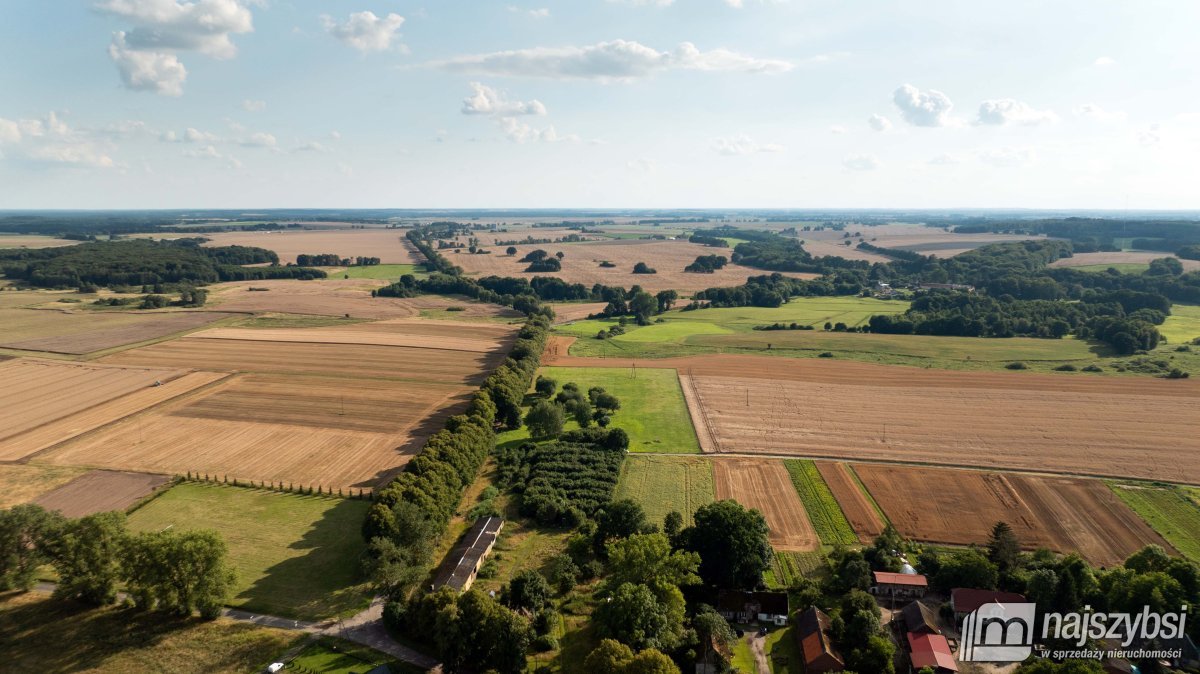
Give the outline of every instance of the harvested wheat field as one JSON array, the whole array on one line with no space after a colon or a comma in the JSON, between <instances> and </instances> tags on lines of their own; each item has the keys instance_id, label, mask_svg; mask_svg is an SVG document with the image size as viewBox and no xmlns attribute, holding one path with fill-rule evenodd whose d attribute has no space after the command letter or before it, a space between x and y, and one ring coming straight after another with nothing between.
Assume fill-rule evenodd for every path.
<instances>
[{"instance_id":1,"label":"harvested wheat field","mask_svg":"<svg viewBox=\"0 0 1200 674\"><path fill-rule=\"evenodd\" d=\"M205 245L210 247L235 245L261 247L278 253L281 263L294 263L299 254L336 254L341 257L352 258L359 256L380 258L381 263L388 264L412 263L418 261L421 257L406 239L406 230L373 228L369 229L346 229L258 231L221 232L203 235L209 240Z\"/></svg>"},{"instance_id":2,"label":"harvested wheat field","mask_svg":"<svg viewBox=\"0 0 1200 674\"><path fill-rule=\"evenodd\" d=\"M561 302L557 303L548 303L555 313L555 323L565 323L585 319L590 315L598 313L603 311L608 304L604 302Z\"/></svg>"},{"instance_id":3,"label":"harvested wheat field","mask_svg":"<svg viewBox=\"0 0 1200 674\"><path fill-rule=\"evenodd\" d=\"M716 496L719 500L734 499L746 507L756 509L763 513L770 530L769 540L774 549L788 551L810 551L819 549L820 542L787 472L782 462L777 460L731 459L713 460L713 466Z\"/></svg>"},{"instance_id":4,"label":"harvested wheat field","mask_svg":"<svg viewBox=\"0 0 1200 674\"><path fill-rule=\"evenodd\" d=\"M489 370L502 360L503 353L477 353L426 348L371 345L299 342L295 343L257 340L209 339L187 337L105 357L102 362L113 364L176 367L192 366L214 371L237 372L308 373L343 377L349 386L358 378L377 378L430 381L452 384L477 386ZM268 334L275 330L262 330Z\"/></svg>"},{"instance_id":5,"label":"harvested wheat field","mask_svg":"<svg viewBox=\"0 0 1200 674\"><path fill-rule=\"evenodd\" d=\"M1059 259L1048 265L1053 268L1086 266L1108 264L1147 264L1152 260L1164 258L1174 258L1179 259L1185 271L1200 269L1200 261L1194 260L1180 259L1171 253L1147 251L1125 251L1115 252L1076 253L1072 257Z\"/></svg>"},{"instance_id":6,"label":"harvested wheat field","mask_svg":"<svg viewBox=\"0 0 1200 674\"><path fill-rule=\"evenodd\" d=\"M683 388L704 451L855 460L890 461L1122 477L1200 484L1200 436L1195 432L1200 380L1066 376L1030 373L946 371L855 362L717 354L697 357L656 359L654 367L675 367L690 383ZM558 355L552 359L556 367L631 367L633 360L613 358L584 358Z\"/></svg>"},{"instance_id":7,"label":"harvested wheat field","mask_svg":"<svg viewBox=\"0 0 1200 674\"><path fill-rule=\"evenodd\" d=\"M901 534L915 540L954 545L983 544L996 521L1008 522L1025 549L1044 547L1061 552L1077 551L1094 564L1108 566L1119 564L1129 555L1150 543L1172 548L1113 494L1103 481L1077 478L1066 478L947 469L855 464L855 470Z\"/></svg>"},{"instance_id":8,"label":"harvested wheat field","mask_svg":"<svg viewBox=\"0 0 1200 674\"><path fill-rule=\"evenodd\" d=\"M344 327L314 328L280 328L267 330L242 328L219 328L196 333L194 338L275 342L371 345L422 348L483 353L495 351L508 341L511 331L503 328L489 332L460 330L458 324L422 326L418 321L408 324L355 324Z\"/></svg>"},{"instance_id":9,"label":"harvested wheat field","mask_svg":"<svg viewBox=\"0 0 1200 674\"><path fill-rule=\"evenodd\" d=\"M49 423L41 424L22 433L5 438L0 445L0 460L17 460L27 458L67 440L87 433L130 415L146 410L179 396L209 385L226 377L228 373L192 372L173 379L159 380L161 385L144 387L127 394L92 406Z\"/></svg>"},{"instance_id":10,"label":"harvested wheat field","mask_svg":"<svg viewBox=\"0 0 1200 674\"><path fill-rule=\"evenodd\" d=\"M519 315L509 309L468 299L459 299L437 296L425 296L412 299L371 297L371 290L387 285L386 281L370 279L328 279L311 281L289 280L274 280L226 283L210 286L209 305L223 311L256 313L269 312L277 313L379 319L418 317L424 311L443 310L449 307L461 307L463 317L510 317Z\"/></svg>"},{"instance_id":11,"label":"harvested wheat field","mask_svg":"<svg viewBox=\"0 0 1200 674\"><path fill-rule=\"evenodd\" d=\"M172 481L171 476L142 473L93 470L82 475L59 487L36 498L34 502L47 510L60 512L63 516L75 518L106 511L123 511Z\"/></svg>"},{"instance_id":12,"label":"harvested wheat field","mask_svg":"<svg viewBox=\"0 0 1200 674\"><path fill-rule=\"evenodd\" d=\"M72 467L40 466L21 464L0 464L0 509L10 508L13 506L30 502L39 496L68 482L86 471L86 470Z\"/></svg>"},{"instance_id":13,"label":"harvested wheat field","mask_svg":"<svg viewBox=\"0 0 1200 674\"><path fill-rule=\"evenodd\" d=\"M24 433L89 408L154 385L156 381L168 381L184 374L182 370L138 367L126 368L70 362L29 359L18 359L0 362L0 380L5 384L0 390L0 460L13 460L24 455L14 453L8 442Z\"/></svg>"},{"instance_id":14,"label":"harvested wheat field","mask_svg":"<svg viewBox=\"0 0 1200 674\"><path fill-rule=\"evenodd\" d=\"M597 283L625 287L639 285L650 292L673 288L686 296L704 288L743 285L748 277L770 273L732 264L712 274L682 272L697 256L717 254L729 257L730 249L716 249L683 241L616 240L611 241L557 244L517 245L518 253L512 257L504 253L505 247L493 248L491 254L474 255L464 252L441 251L446 259L462 268L469 274L483 276L493 275L530 278L534 276L554 276L571 283L581 283L589 287ZM541 248L553 255L560 251L564 253L561 272L524 272L528 264L518 261L529 252ZM637 262L643 262L657 270L657 274L635 274L631 271ZM803 278L816 278L815 274L789 273L785 275ZM599 267L604 260L617 265L612 268Z\"/></svg>"},{"instance_id":15,"label":"harvested wheat field","mask_svg":"<svg viewBox=\"0 0 1200 674\"><path fill-rule=\"evenodd\" d=\"M941 228L912 223L893 223L879 226L849 225L842 231L832 229L799 233L799 238L806 242L805 247L815 255L827 253L816 251L825 247L809 245L817 242L853 249L861 240L880 247L908 250L938 257L950 257L988 244L1033 239L1043 239L1047 237L1021 235L986 233L958 233L948 232ZM851 235L852 246L846 247L842 243L847 232ZM855 235L862 233L861 238Z\"/></svg>"},{"instance_id":16,"label":"harvested wheat field","mask_svg":"<svg viewBox=\"0 0 1200 674\"><path fill-rule=\"evenodd\" d=\"M67 311L22 309L0 310L5 326L0 332L0 347L24 350L80 355L130 344L158 339L202 327L223 319L234 317L233 313L180 311L124 313L89 311Z\"/></svg>"},{"instance_id":17,"label":"harvested wheat field","mask_svg":"<svg viewBox=\"0 0 1200 674\"><path fill-rule=\"evenodd\" d=\"M815 465L822 478L827 484L860 542L867 544L884 531L885 523L877 510L851 473L848 464L840 462L816 461Z\"/></svg>"}]
</instances>

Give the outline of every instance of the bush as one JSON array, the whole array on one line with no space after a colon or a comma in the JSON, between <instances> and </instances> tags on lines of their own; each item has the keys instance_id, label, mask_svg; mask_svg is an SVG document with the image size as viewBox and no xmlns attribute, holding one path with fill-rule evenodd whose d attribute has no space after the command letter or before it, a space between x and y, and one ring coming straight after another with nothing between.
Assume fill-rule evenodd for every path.
<instances>
[{"instance_id":1,"label":"bush","mask_svg":"<svg viewBox=\"0 0 1200 674\"><path fill-rule=\"evenodd\" d=\"M1077 371L1076 366L1069 364L1064 364L1053 368L1055 371L1059 371L1072 372Z\"/></svg>"},{"instance_id":2,"label":"bush","mask_svg":"<svg viewBox=\"0 0 1200 674\"><path fill-rule=\"evenodd\" d=\"M1012 362L1005 365L1005 368L1011 370L1025 370L1029 368L1024 362L1016 361L1017 362Z\"/></svg>"},{"instance_id":3,"label":"bush","mask_svg":"<svg viewBox=\"0 0 1200 674\"><path fill-rule=\"evenodd\" d=\"M1089 365L1082 368L1082 371L1092 373L1103 372L1103 368L1096 365Z\"/></svg>"},{"instance_id":4,"label":"bush","mask_svg":"<svg viewBox=\"0 0 1200 674\"><path fill-rule=\"evenodd\" d=\"M1170 379L1185 379L1189 377L1189 373L1178 368L1174 368L1162 377Z\"/></svg>"},{"instance_id":5,"label":"bush","mask_svg":"<svg viewBox=\"0 0 1200 674\"><path fill-rule=\"evenodd\" d=\"M541 635L534 638L532 642L532 647L535 652L544 652L556 650L558 649L558 641L552 635Z\"/></svg>"},{"instance_id":6,"label":"bush","mask_svg":"<svg viewBox=\"0 0 1200 674\"><path fill-rule=\"evenodd\" d=\"M834 354L831 352L823 352L819 354L818 355L819 358L833 358Z\"/></svg>"},{"instance_id":7,"label":"bush","mask_svg":"<svg viewBox=\"0 0 1200 674\"><path fill-rule=\"evenodd\" d=\"M658 272L653 268L649 267L645 262L639 262L635 264L632 273L637 274L655 274Z\"/></svg>"}]
</instances>

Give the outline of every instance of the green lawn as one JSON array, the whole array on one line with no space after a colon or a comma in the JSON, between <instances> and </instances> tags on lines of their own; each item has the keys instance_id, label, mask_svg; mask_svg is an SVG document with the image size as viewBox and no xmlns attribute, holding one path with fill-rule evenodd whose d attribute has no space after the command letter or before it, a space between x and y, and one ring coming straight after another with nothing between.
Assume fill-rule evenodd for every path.
<instances>
[{"instance_id":1,"label":"green lawn","mask_svg":"<svg viewBox=\"0 0 1200 674\"><path fill-rule=\"evenodd\" d=\"M701 506L716 500L711 462L707 458L693 457L676 457L645 455L630 455L624 461L617 486L615 498L629 498L641 504L651 522L660 524L667 513L677 511L683 515L685 523L691 525L693 513Z\"/></svg>"},{"instance_id":2,"label":"green lawn","mask_svg":"<svg viewBox=\"0 0 1200 674\"><path fill-rule=\"evenodd\" d=\"M202 674L260 672L296 642L297 634L288 631L226 620L205 621L117 607L95 608L64 600L51 599L47 593L0 593L0 672L89 672L95 674L123 674L129 672L171 672L181 674Z\"/></svg>"},{"instance_id":3,"label":"green lawn","mask_svg":"<svg viewBox=\"0 0 1200 674\"><path fill-rule=\"evenodd\" d=\"M369 501L292 494L211 484L184 483L167 491L130 515L129 524L134 531L153 531L167 529L214 529L224 536L238 579L231 605L275 615L304 619L321 619L367 607L367 590L361 579L361 556L365 549L359 533Z\"/></svg>"},{"instance_id":4,"label":"green lawn","mask_svg":"<svg viewBox=\"0 0 1200 674\"><path fill-rule=\"evenodd\" d=\"M1161 488L1136 485L1109 484L1120 499L1131 508L1183 555L1200 563L1200 506L1182 489L1173 487Z\"/></svg>"},{"instance_id":5,"label":"green lawn","mask_svg":"<svg viewBox=\"0 0 1200 674\"><path fill-rule=\"evenodd\" d=\"M352 642L327 637L323 637L305 647L289 664L287 672L299 671L320 674L364 674L378 666L386 664L392 672L415 672L424 671L412 666L395 661L385 654Z\"/></svg>"},{"instance_id":6,"label":"green lawn","mask_svg":"<svg viewBox=\"0 0 1200 674\"><path fill-rule=\"evenodd\" d=\"M1194 305L1175 304L1171 308L1172 313L1159 328L1161 334L1167 338L1170 343L1176 345L1189 343L1192 339L1200 337L1200 306Z\"/></svg>"},{"instance_id":7,"label":"green lawn","mask_svg":"<svg viewBox=\"0 0 1200 674\"><path fill-rule=\"evenodd\" d=\"M403 275L410 274L417 276L427 275L422 266L411 264L378 264L380 265L357 266L329 269L329 278L372 279L397 280Z\"/></svg>"},{"instance_id":8,"label":"green lawn","mask_svg":"<svg viewBox=\"0 0 1200 674\"><path fill-rule=\"evenodd\" d=\"M1112 263L1108 264L1104 264L1082 265L1071 268L1078 271L1093 272L1106 272L1109 268L1113 268L1122 273L1129 274L1141 274L1149 269L1149 263Z\"/></svg>"},{"instance_id":9,"label":"green lawn","mask_svg":"<svg viewBox=\"0 0 1200 674\"><path fill-rule=\"evenodd\" d=\"M831 491L818 471L814 462L810 460L785 460L784 464L799 495L806 511L823 544L828 545L853 545L858 543L858 539Z\"/></svg>"},{"instance_id":10,"label":"green lawn","mask_svg":"<svg viewBox=\"0 0 1200 674\"><path fill-rule=\"evenodd\" d=\"M601 386L620 400L621 408L612 418L613 425L624 429L630 437L630 452L700 453L700 448L675 370L657 368L579 368L547 367L542 369L541 374L556 380L560 386L568 382L575 382L584 391L594 386Z\"/></svg>"}]
</instances>

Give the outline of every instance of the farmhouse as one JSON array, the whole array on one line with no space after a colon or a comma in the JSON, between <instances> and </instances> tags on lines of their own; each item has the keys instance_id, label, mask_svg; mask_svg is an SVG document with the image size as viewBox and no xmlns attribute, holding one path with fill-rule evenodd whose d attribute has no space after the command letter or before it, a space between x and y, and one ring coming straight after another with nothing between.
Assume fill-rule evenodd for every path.
<instances>
[{"instance_id":1,"label":"farmhouse","mask_svg":"<svg viewBox=\"0 0 1200 674\"><path fill-rule=\"evenodd\" d=\"M753 592L729 590L721 590L718 595L717 610L725 618L734 622L746 623L757 622L768 622L780 626L786 625L788 616L788 598L786 593L778 592Z\"/></svg>"},{"instance_id":2,"label":"farmhouse","mask_svg":"<svg viewBox=\"0 0 1200 674\"><path fill-rule=\"evenodd\" d=\"M911 668L915 672L925 667L929 667L939 674L945 674L959 671L948 642L944 636L928 634L918 634L908 633L907 638L909 648Z\"/></svg>"},{"instance_id":3,"label":"farmhouse","mask_svg":"<svg viewBox=\"0 0 1200 674\"><path fill-rule=\"evenodd\" d=\"M924 596L929 585L925 575L884 572L873 572L874 582L870 592L881 597L893 597L916 598Z\"/></svg>"},{"instance_id":4,"label":"farmhouse","mask_svg":"<svg viewBox=\"0 0 1200 674\"><path fill-rule=\"evenodd\" d=\"M477 520L447 557L434 583L434 589L447 586L463 593L471 587L484 560L494 546L504 522L500 517L486 517Z\"/></svg>"},{"instance_id":5,"label":"farmhouse","mask_svg":"<svg viewBox=\"0 0 1200 674\"><path fill-rule=\"evenodd\" d=\"M954 614L956 623L961 620L968 614L976 610L981 606L988 603L1022 603L1027 600L1024 596L1016 593L966 588L954 588L951 592L951 604Z\"/></svg>"},{"instance_id":6,"label":"farmhouse","mask_svg":"<svg viewBox=\"0 0 1200 674\"><path fill-rule=\"evenodd\" d=\"M900 613L904 630L909 633L942 635L936 611L921 601L914 601L905 606Z\"/></svg>"},{"instance_id":7,"label":"farmhouse","mask_svg":"<svg viewBox=\"0 0 1200 674\"><path fill-rule=\"evenodd\" d=\"M817 607L811 607L799 615L794 631L794 635L804 661L804 671L808 674L822 674L830 672L840 672L844 670L844 661L840 653L834 648L829 634L830 628L830 618Z\"/></svg>"}]
</instances>

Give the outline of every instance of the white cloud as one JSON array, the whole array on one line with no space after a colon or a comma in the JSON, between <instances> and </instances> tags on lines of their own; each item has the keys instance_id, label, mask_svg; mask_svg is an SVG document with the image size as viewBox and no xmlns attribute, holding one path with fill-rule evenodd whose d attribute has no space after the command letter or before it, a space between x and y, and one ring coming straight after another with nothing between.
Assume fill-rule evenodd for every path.
<instances>
[{"instance_id":1,"label":"white cloud","mask_svg":"<svg viewBox=\"0 0 1200 674\"><path fill-rule=\"evenodd\" d=\"M14 120L0 119L0 144L11 149L11 157L41 164L50 164L74 167L111 168L118 166L105 149L113 144L104 137L113 135L107 130L87 132L73 129L52 110L44 119L29 118Z\"/></svg>"},{"instance_id":2,"label":"white cloud","mask_svg":"<svg viewBox=\"0 0 1200 674\"><path fill-rule=\"evenodd\" d=\"M392 42L405 19L398 14L390 13L383 17L376 16L372 11L353 12L345 22L337 22L327 15L321 17L322 23L328 33L340 41L362 52L383 51L392 48Z\"/></svg>"},{"instance_id":3,"label":"white cloud","mask_svg":"<svg viewBox=\"0 0 1200 674\"><path fill-rule=\"evenodd\" d=\"M336 140L341 140L342 136L340 132L336 130L330 131L329 137L333 140L338 141Z\"/></svg>"},{"instance_id":4,"label":"white cloud","mask_svg":"<svg viewBox=\"0 0 1200 674\"><path fill-rule=\"evenodd\" d=\"M618 4L623 4L635 6L650 6L665 7L673 5L675 0L607 0L611 3Z\"/></svg>"},{"instance_id":5,"label":"white cloud","mask_svg":"<svg viewBox=\"0 0 1200 674\"><path fill-rule=\"evenodd\" d=\"M953 105L952 101L943 93L937 90L921 90L909 84L905 84L894 91L893 100L900 112L903 119L912 125L926 127L939 127L952 125L955 121L950 115Z\"/></svg>"},{"instance_id":6,"label":"white cloud","mask_svg":"<svg viewBox=\"0 0 1200 674\"><path fill-rule=\"evenodd\" d=\"M260 112L266 109L267 105L265 101L259 100L253 100L247 99L242 102L242 108L249 112Z\"/></svg>"},{"instance_id":7,"label":"white cloud","mask_svg":"<svg viewBox=\"0 0 1200 674\"><path fill-rule=\"evenodd\" d=\"M1006 168L1028 166L1036 161L1036 153L1032 148L1026 148L1004 147L982 150L977 153L979 160L996 167Z\"/></svg>"},{"instance_id":8,"label":"white cloud","mask_svg":"<svg viewBox=\"0 0 1200 674\"><path fill-rule=\"evenodd\" d=\"M1102 121L1123 121L1127 116L1126 112L1118 111L1107 111L1100 106L1095 104L1087 103L1076 108L1072 111L1076 116L1086 118Z\"/></svg>"},{"instance_id":9,"label":"white cloud","mask_svg":"<svg viewBox=\"0 0 1200 674\"><path fill-rule=\"evenodd\" d=\"M1005 125L1011 123L1026 125L1035 125L1058 121L1058 116L1051 110L1038 110L1023 102L1008 98L987 100L980 104L977 123L987 125Z\"/></svg>"},{"instance_id":10,"label":"white cloud","mask_svg":"<svg viewBox=\"0 0 1200 674\"><path fill-rule=\"evenodd\" d=\"M240 140L239 144L246 147L252 147L275 148L277 145L277 140L273 134L262 132L258 132Z\"/></svg>"},{"instance_id":11,"label":"white cloud","mask_svg":"<svg viewBox=\"0 0 1200 674\"><path fill-rule=\"evenodd\" d=\"M1099 56L1093 63L1094 66L1099 67L1108 67L1116 65L1117 61L1111 57L1105 56Z\"/></svg>"},{"instance_id":12,"label":"white cloud","mask_svg":"<svg viewBox=\"0 0 1200 674\"><path fill-rule=\"evenodd\" d=\"M878 158L873 155L863 154L847 155L843 161L843 166L847 169L855 171L868 171L880 168L882 164Z\"/></svg>"},{"instance_id":13,"label":"white cloud","mask_svg":"<svg viewBox=\"0 0 1200 674\"><path fill-rule=\"evenodd\" d=\"M892 122L885 116L876 113L871 115L868 119L868 124L873 130L881 132L889 130L892 126Z\"/></svg>"},{"instance_id":14,"label":"white cloud","mask_svg":"<svg viewBox=\"0 0 1200 674\"><path fill-rule=\"evenodd\" d=\"M187 76L187 70L174 54L163 52L133 50L127 47L126 34L118 31L108 49L109 56L116 66L126 87L136 91L150 91L169 96L182 96L182 88Z\"/></svg>"},{"instance_id":15,"label":"white cloud","mask_svg":"<svg viewBox=\"0 0 1200 674\"><path fill-rule=\"evenodd\" d=\"M204 159L220 160L229 168L237 169L242 167L242 162L234 157L220 153L213 145L206 145L199 148L184 151L183 155L189 157Z\"/></svg>"},{"instance_id":16,"label":"white cloud","mask_svg":"<svg viewBox=\"0 0 1200 674\"><path fill-rule=\"evenodd\" d=\"M760 144L745 134L740 134L735 136L715 138L713 142L712 149L717 153L728 156L746 155L758 153L773 153L783 151L783 146L776 143Z\"/></svg>"},{"instance_id":17,"label":"white cloud","mask_svg":"<svg viewBox=\"0 0 1200 674\"><path fill-rule=\"evenodd\" d=\"M962 163L963 159L959 156L951 153L942 153L930 159L928 163L932 165L956 165Z\"/></svg>"},{"instance_id":18,"label":"white cloud","mask_svg":"<svg viewBox=\"0 0 1200 674\"><path fill-rule=\"evenodd\" d=\"M471 82L469 85L473 91L472 95L464 99L461 113L471 115L499 115L503 116L526 115L546 115L546 107L537 99L526 102L508 100L503 93L478 82Z\"/></svg>"},{"instance_id":19,"label":"white cloud","mask_svg":"<svg viewBox=\"0 0 1200 674\"><path fill-rule=\"evenodd\" d=\"M331 151L331 149L318 141L309 141L298 146L295 151L302 152L311 152L326 153Z\"/></svg>"},{"instance_id":20,"label":"white cloud","mask_svg":"<svg viewBox=\"0 0 1200 674\"><path fill-rule=\"evenodd\" d=\"M781 60L757 58L721 48L701 52L693 43L685 42L671 52L665 52L629 40L616 40L580 47L541 47L461 56L426 64L443 70L503 76L539 77L561 79L630 80L672 70L685 70L715 72L775 73L792 69L793 64Z\"/></svg>"},{"instance_id":21,"label":"white cloud","mask_svg":"<svg viewBox=\"0 0 1200 674\"><path fill-rule=\"evenodd\" d=\"M94 6L100 12L121 18L133 24L133 28L115 34L108 51L127 88L139 91L150 91L164 95L179 96L188 72L177 56L178 52L195 51L219 59L233 58L237 52L230 35L253 32L252 14L249 8L250 0L100 0Z\"/></svg>"},{"instance_id":22,"label":"white cloud","mask_svg":"<svg viewBox=\"0 0 1200 674\"><path fill-rule=\"evenodd\" d=\"M506 7L509 12L523 14L536 18L546 18L550 16L550 12L549 8L525 9L514 5L510 5Z\"/></svg>"},{"instance_id":23,"label":"white cloud","mask_svg":"<svg viewBox=\"0 0 1200 674\"><path fill-rule=\"evenodd\" d=\"M639 157L626 162L626 167L632 170L648 173L653 172L656 168L656 164L653 160L643 157Z\"/></svg>"},{"instance_id":24,"label":"white cloud","mask_svg":"<svg viewBox=\"0 0 1200 674\"><path fill-rule=\"evenodd\" d=\"M579 142L580 138L577 134L560 135L552 125L542 129L537 128L519 121L514 117L502 117L497 120L501 129L509 140L519 143L534 142Z\"/></svg>"},{"instance_id":25,"label":"white cloud","mask_svg":"<svg viewBox=\"0 0 1200 674\"><path fill-rule=\"evenodd\" d=\"M182 137L182 142L195 143L213 143L219 141L219 137L210 132L202 131L188 126ZM173 132L171 132L173 137Z\"/></svg>"},{"instance_id":26,"label":"white cloud","mask_svg":"<svg viewBox=\"0 0 1200 674\"><path fill-rule=\"evenodd\" d=\"M829 131L835 135L839 135L847 133L847 128L842 125L833 125L829 127Z\"/></svg>"},{"instance_id":27,"label":"white cloud","mask_svg":"<svg viewBox=\"0 0 1200 674\"><path fill-rule=\"evenodd\" d=\"M1138 142L1145 146L1153 146L1159 144L1162 139L1162 125L1158 123L1154 123L1147 129L1142 130L1138 134Z\"/></svg>"}]
</instances>

